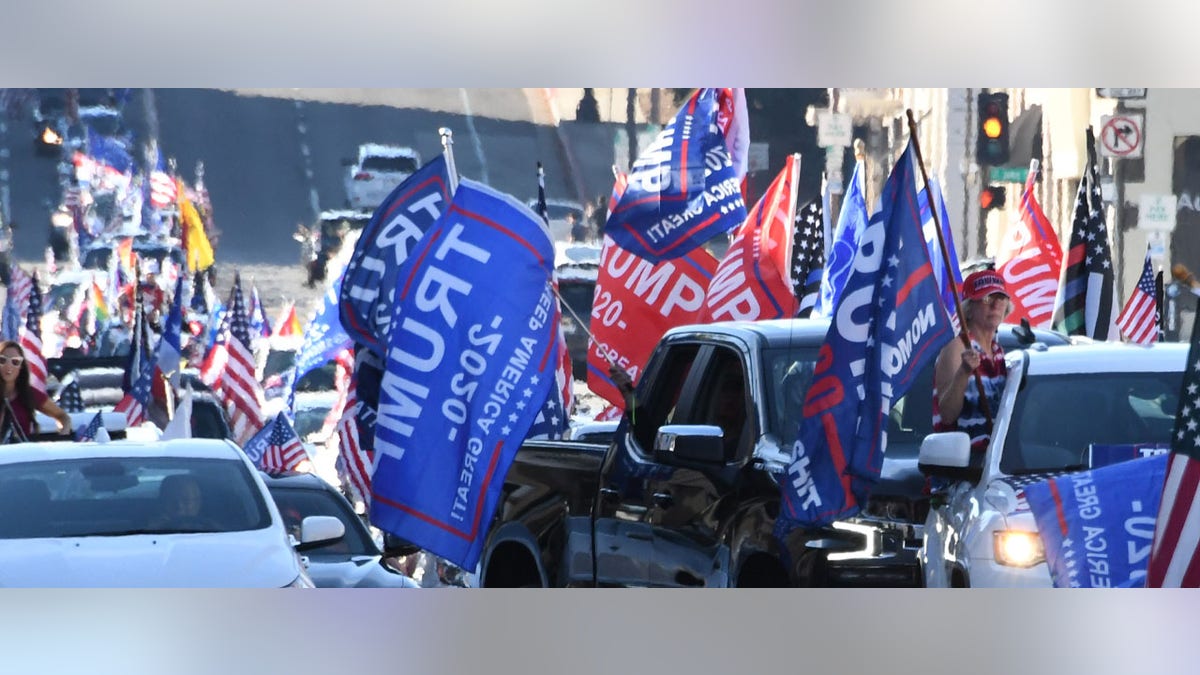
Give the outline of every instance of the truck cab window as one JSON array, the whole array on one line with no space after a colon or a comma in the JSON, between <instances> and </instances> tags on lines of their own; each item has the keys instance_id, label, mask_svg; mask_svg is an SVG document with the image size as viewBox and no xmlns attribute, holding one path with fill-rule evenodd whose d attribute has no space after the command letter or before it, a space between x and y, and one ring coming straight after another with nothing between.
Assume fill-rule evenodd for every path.
<instances>
[{"instance_id":1,"label":"truck cab window","mask_svg":"<svg viewBox=\"0 0 1200 675\"><path fill-rule=\"evenodd\" d=\"M692 366L700 349L699 344L680 344L671 346L668 353L660 363L659 369L650 379L644 380L653 384L649 387L639 387L636 396L636 409L634 415L634 434L638 444L642 449L648 451L653 448L654 440L660 426L675 421L675 409ZM650 373L643 373L643 379Z\"/></svg>"}]
</instances>

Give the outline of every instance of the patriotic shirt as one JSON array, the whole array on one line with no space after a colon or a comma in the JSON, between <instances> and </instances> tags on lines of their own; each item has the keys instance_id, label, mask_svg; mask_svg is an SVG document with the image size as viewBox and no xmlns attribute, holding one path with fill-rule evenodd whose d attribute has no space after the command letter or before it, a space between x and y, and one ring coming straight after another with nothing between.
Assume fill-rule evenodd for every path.
<instances>
[{"instance_id":1,"label":"patriotic shirt","mask_svg":"<svg viewBox=\"0 0 1200 675\"><path fill-rule=\"evenodd\" d=\"M986 451L992 429L980 405L978 388L973 373L965 389L963 406L956 424L945 423L941 420L939 405L939 393L935 383L933 390L933 428L934 432L962 431L968 433L971 439L971 448L974 454ZM999 407L999 399L1007 378L1007 370L1004 358L1004 351L997 341L993 340L993 348L989 356L975 337L971 336L971 346L981 357L980 365L975 372L979 373L986 393L990 410L994 416Z\"/></svg>"},{"instance_id":2,"label":"patriotic shirt","mask_svg":"<svg viewBox=\"0 0 1200 675\"><path fill-rule=\"evenodd\" d=\"M42 407L49 398L45 393L38 389L34 388L31 391L31 401L35 411L28 410L19 398L15 397L8 399L8 403L12 411L12 415L20 430L27 436L34 433L34 412Z\"/></svg>"}]
</instances>

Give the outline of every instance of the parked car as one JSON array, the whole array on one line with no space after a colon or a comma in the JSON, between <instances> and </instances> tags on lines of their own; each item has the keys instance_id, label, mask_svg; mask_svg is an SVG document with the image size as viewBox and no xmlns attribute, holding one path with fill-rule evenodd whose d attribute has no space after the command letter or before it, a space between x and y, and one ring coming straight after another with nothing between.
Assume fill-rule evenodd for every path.
<instances>
[{"instance_id":1,"label":"parked car","mask_svg":"<svg viewBox=\"0 0 1200 675\"><path fill-rule=\"evenodd\" d=\"M961 432L932 434L923 439L918 456L921 470L946 483L924 525L925 539L919 555L926 585L961 587L1050 587L1052 582L1035 523L1021 488L1025 485L1062 474L1088 469L1091 444L1169 444L1174 427L1188 347L1185 343L1161 343L1148 347L1106 343L1013 352L1007 356L1008 377L995 418L992 440L984 453L971 453L968 435Z\"/></svg>"},{"instance_id":2,"label":"parked car","mask_svg":"<svg viewBox=\"0 0 1200 675\"><path fill-rule=\"evenodd\" d=\"M281 517L252 463L236 445L226 441L186 439L169 441L43 442L8 445L0 455L0 587L313 587L297 552L343 537L343 522L323 515L303 519L297 545L290 541ZM187 499L175 500L176 493L186 494Z\"/></svg>"},{"instance_id":3,"label":"parked car","mask_svg":"<svg viewBox=\"0 0 1200 675\"><path fill-rule=\"evenodd\" d=\"M357 159L347 161L348 169L345 176L346 204L348 208L373 210L402 182L420 167L420 157L416 151L408 147L370 143L359 145Z\"/></svg>"},{"instance_id":4,"label":"parked car","mask_svg":"<svg viewBox=\"0 0 1200 675\"><path fill-rule=\"evenodd\" d=\"M582 222L584 217L584 206L577 201L571 200L548 198L546 202L547 212L552 239L558 242L564 242L571 239L570 224L568 218L569 214L574 214L577 220ZM537 214L538 211L538 202L535 197L527 201L526 205Z\"/></svg>"},{"instance_id":5,"label":"parked car","mask_svg":"<svg viewBox=\"0 0 1200 675\"><path fill-rule=\"evenodd\" d=\"M307 517L322 516L337 518L344 526L343 537L330 540L306 551L307 572L318 588L416 588L420 586L413 579L384 564L384 554L373 538L370 531L345 497L334 487L316 475L304 473L287 473L275 475L262 473L261 476L281 514L288 532L298 540L302 524Z\"/></svg>"}]
</instances>

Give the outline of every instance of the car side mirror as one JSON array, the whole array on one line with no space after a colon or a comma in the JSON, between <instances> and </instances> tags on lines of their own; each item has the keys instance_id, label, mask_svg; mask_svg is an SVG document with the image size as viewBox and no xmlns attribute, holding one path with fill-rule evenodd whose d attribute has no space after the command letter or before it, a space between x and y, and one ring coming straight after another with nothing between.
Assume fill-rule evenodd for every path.
<instances>
[{"instance_id":1,"label":"car side mirror","mask_svg":"<svg viewBox=\"0 0 1200 675\"><path fill-rule=\"evenodd\" d=\"M1017 339L1019 344L1026 347L1033 345L1036 341L1036 337L1027 318L1022 318L1019 326L1014 328L1012 332Z\"/></svg>"},{"instance_id":2,"label":"car side mirror","mask_svg":"<svg viewBox=\"0 0 1200 675\"><path fill-rule=\"evenodd\" d=\"M301 521L300 532L300 541L295 547L298 552L306 551L341 538L345 533L345 525L339 518L332 516L307 516Z\"/></svg>"},{"instance_id":3,"label":"car side mirror","mask_svg":"<svg viewBox=\"0 0 1200 675\"><path fill-rule=\"evenodd\" d=\"M419 552L421 548L402 538L388 532L384 532L383 537L383 557L387 558L408 556Z\"/></svg>"},{"instance_id":4,"label":"car side mirror","mask_svg":"<svg viewBox=\"0 0 1200 675\"><path fill-rule=\"evenodd\" d=\"M654 448L655 460L665 463L670 463L680 461L719 464L725 461L723 432L721 428L713 425L667 425L660 428L656 437Z\"/></svg>"},{"instance_id":5,"label":"car side mirror","mask_svg":"<svg viewBox=\"0 0 1200 675\"><path fill-rule=\"evenodd\" d=\"M918 459L918 469L926 475L958 480L978 481L982 474L982 468L972 465L971 456L970 438L967 433L959 431L932 433L925 437L921 444Z\"/></svg>"}]
</instances>

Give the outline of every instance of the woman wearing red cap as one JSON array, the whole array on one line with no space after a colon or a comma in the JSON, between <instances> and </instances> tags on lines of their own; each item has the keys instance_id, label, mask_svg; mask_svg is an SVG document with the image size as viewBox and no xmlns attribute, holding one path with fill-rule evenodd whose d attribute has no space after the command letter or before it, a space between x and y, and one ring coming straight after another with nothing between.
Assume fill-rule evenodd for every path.
<instances>
[{"instance_id":1,"label":"woman wearing red cap","mask_svg":"<svg viewBox=\"0 0 1200 675\"><path fill-rule=\"evenodd\" d=\"M973 453L981 453L986 449L992 429L988 417L984 415L974 375L979 372L987 398L989 409L993 414L998 408L1000 394L1004 387L1007 374L1003 350L996 339L997 329L1011 309L1011 301L1003 278L992 269L976 271L964 280L962 316L972 349L968 350L960 339L953 340L942 349L936 362L933 396L933 431L964 431L970 436Z\"/></svg>"}]
</instances>

